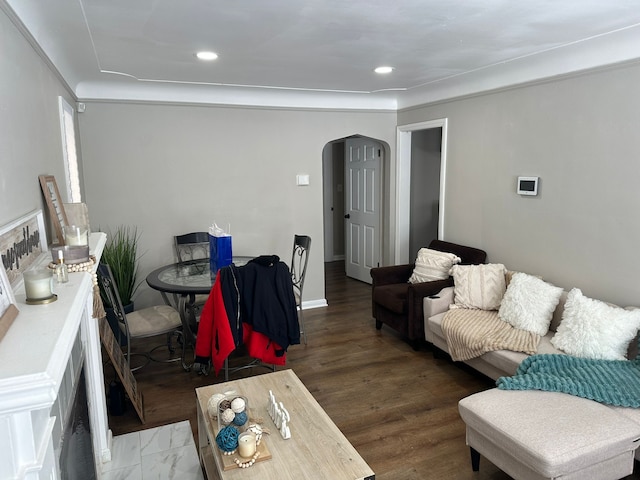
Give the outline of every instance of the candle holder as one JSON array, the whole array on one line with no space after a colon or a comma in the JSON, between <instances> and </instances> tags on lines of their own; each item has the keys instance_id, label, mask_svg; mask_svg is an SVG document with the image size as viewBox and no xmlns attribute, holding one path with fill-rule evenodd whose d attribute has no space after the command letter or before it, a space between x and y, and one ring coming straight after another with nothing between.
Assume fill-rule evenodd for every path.
<instances>
[{"instance_id":1,"label":"candle holder","mask_svg":"<svg viewBox=\"0 0 640 480\"><path fill-rule=\"evenodd\" d=\"M253 433L246 431L248 432L241 433L238 438L238 452L241 457L246 458L251 458L256 452L257 447L256 444L256 437Z\"/></svg>"},{"instance_id":2,"label":"candle holder","mask_svg":"<svg viewBox=\"0 0 640 480\"><path fill-rule=\"evenodd\" d=\"M64 243L68 246L89 246L89 227L86 225L68 225L62 227L64 237L65 241Z\"/></svg>"},{"instance_id":3,"label":"candle holder","mask_svg":"<svg viewBox=\"0 0 640 480\"><path fill-rule=\"evenodd\" d=\"M48 269L36 269L23 272L24 285L26 296L26 303L30 305L38 305L51 303L57 300L57 295L53 294L53 272Z\"/></svg>"},{"instance_id":4,"label":"candle holder","mask_svg":"<svg viewBox=\"0 0 640 480\"><path fill-rule=\"evenodd\" d=\"M55 245L51 247L52 262L57 263L59 256L59 251L63 251L64 262L69 265L87 262L90 257L89 245L81 246L72 246L68 245L62 246Z\"/></svg>"}]
</instances>

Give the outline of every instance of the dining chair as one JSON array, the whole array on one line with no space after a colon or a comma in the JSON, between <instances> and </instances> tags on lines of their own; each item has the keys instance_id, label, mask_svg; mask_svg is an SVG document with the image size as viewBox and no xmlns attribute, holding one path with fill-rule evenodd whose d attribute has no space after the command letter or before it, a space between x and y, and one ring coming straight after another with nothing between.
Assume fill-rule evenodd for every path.
<instances>
[{"instance_id":1,"label":"dining chair","mask_svg":"<svg viewBox=\"0 0 640 480\"><path fill-rule=\"evenodd\" d=\"M176 351L171 342L173 334L181 336L182 322L178 311L169 305L158 305L136 310L130 313L125 313L111 269L108 264L100 263L97 270L98 281L101 289L107 300L113 308L120 330L125 334L127 341L127 349L126 356L128 368L133 372L147 365L150 360L161 362L179 361L181 356L173 357L172 354ZM141 365L131 368L131 340L150 337L166 334L169 359L160 359L154 356L154 351L166 345L158 345L146 353L136 353L132 354L145 357L146 361Z\"/></svg>"},{"instance_id":2,"label":"dining chair","mask_svg":"<svg viewBox=\"0 0 640 480\"><path fill-rule=\"evenodd\" d=\"M311 237L304 235L294 235L294 239L292 257L290 268L296 304L298 312L298 316L300 327L300 332L302 335L305 346L307 343L306 331L304 327L304 322L302 306L302 297L308 261L311 242Z\"/></svg>"},{"instance_id":3,"label":"dining chair","mask_svg":"<svg viewBox=\"0 0 640 480\"><path fill-rule=\"evenodd\" d=\"M208 232L194 232L186 234L174 236L174 242L175 252L179 263L208 259L210 254L209 245L209 236Z\"/></svg>"},{"instance_id":4,"label":"dining chair","mask_svg":"<svg viewBox=\"0 0 640 480\"><path fill-rule=\"evenodd\" d=\"M209 232L193 232L185 234L174 236L174 246L176 255L179 263L193 263L210 259ZM188 310L189 324L195 327L197 324L197 320L202 308L209 295L196 295L194 300L188 303Z\"/></svg>"}]
</instances>

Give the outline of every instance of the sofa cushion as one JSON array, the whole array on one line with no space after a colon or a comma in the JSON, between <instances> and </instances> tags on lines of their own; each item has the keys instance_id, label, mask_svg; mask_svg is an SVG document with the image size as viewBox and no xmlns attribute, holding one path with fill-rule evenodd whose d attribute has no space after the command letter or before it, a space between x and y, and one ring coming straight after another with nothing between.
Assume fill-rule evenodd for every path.
<instances>
[{"instance_id":1,"label":"sofa cushion","mask_svg":"<svg viewBox=\"0 0 640 480\"><path fill-rule=\"evenodd\" d=\"M427 248L421 248L418 253L413 272L409 280L410 283L421 283L437 280L448 279L451 267L455 264L460 263L461 259L456 255L452 253L444 252Z\"/></svg>"},{"instance_id":2,"label":"sofa cushion","mask_svg":"<svg viewBox=\"0 0 640 480\"><path fill-rule=\"evenodd\" d=\"M373 291L373 301L398 314L406 314L408 310L407 305L407 292L409 288L409 283L400 283L398 284L394 284L377 286Z\"/></svg>"},{"instance_id":3,"label":"sofa cushion","mask_svg":"<svg viewBox=\"0 0 640 480\"><path fill-rule=\"evenodd\" d=\"M480 265L454 265L451 269L451 274L454 279L454 303L457 308L468 308L488 310L497 310L499 307L506 289L506 279L505 281L506 267L502 264L484 264Z\"/></svg>"},{"instance_id":4,"label":"sofa cushion","mask_svg":"<svg viewBox=\"0 0 640 480\"><path fill-rule=\"evenodd\" d=\"M501 319L516 328L524 330L543 336L548 332L553 313L559 301L562 292L562 288L554 286L538 278L521 272L513 274L502 300L498 314Z\"/></svg>"},{"instance_id":5,"label":"sofa cushion","mask_svg":"<svg viewBox=\"0 0 640 480\"><path fill-rule=\"evenodd\" d=\"M629 310L609 305L604 302L586 297L578 288L574 288L568 294L562 319L557 332L552 339L553 346L567 353L578 357L611 360L625 360L629 344L636 336L640 327L640 310Z\"/></svg>"}]
</instances>

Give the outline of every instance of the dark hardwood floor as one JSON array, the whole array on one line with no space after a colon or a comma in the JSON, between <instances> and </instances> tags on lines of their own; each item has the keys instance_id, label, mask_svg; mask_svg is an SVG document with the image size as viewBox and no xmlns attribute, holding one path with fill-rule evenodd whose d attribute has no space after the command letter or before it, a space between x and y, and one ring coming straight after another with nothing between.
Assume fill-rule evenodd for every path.
<instances>
[{"instance_id":1,"label":"dark hardwood floor","mask_svg":"<svg viewBox=\"0 0 640 480\"><path fill-rule=\"evenodd\" d=\"M483 458L479 474L471 471L469 451L465 444L465 427L458 414L457 403L462 397L493 387L492 381L468 369L462 368L445 359L435 359L430 351L415 351L388 327L377 332L371 314L371 286L345 277L342 262L326 263L326 296L329 307L307 310L304 314L309 345L297 345L289 348L286 368L292 368L323 408L375 472L377 480L467 479L484 480L504 480L510 478ZM198 387L223 381L223 376L203 376L193 372L184 372L178 363L162 364L153 362L134 374L145 399L146 424L141 424L132 406L122 416L110 416L110 429L117 435L184 420L190 421L197 443L197 421L194 389ZM266 373L264 369L235 374L232 379L246 375ZM293 419L292 429L305 427L302 419ZM105 373L107 383L113 379L113 374L107 365Z\"/></svg>"}]
</instances>

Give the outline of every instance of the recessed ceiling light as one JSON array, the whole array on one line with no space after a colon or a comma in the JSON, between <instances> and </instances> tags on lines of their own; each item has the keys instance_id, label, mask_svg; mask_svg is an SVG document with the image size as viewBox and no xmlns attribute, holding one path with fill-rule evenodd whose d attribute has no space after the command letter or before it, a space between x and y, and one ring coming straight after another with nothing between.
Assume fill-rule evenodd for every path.
<instances>
[{"instance_id":1,"label":"recessed ceiling light","mask_svg":"<svg viewBox=\"0 0 640 480\"><path fill-rule=\"evenodd\" d=\"M394 69L393 67L387 66L381 66L374 69L375 73L382 74L386 74L391 73Z\"/></svg>"},{"instance_id":2,"label":"recessed ceiling light","mask_svg":"<svg viewBox=\"0 0 640 480\"><path fill-rule=\"evenodd\" d=\"M202 51L196 53L196 57L201 60L214 60L218 58L218 56L216 53L209 51Z\"/></svg>"}]
</instances>

